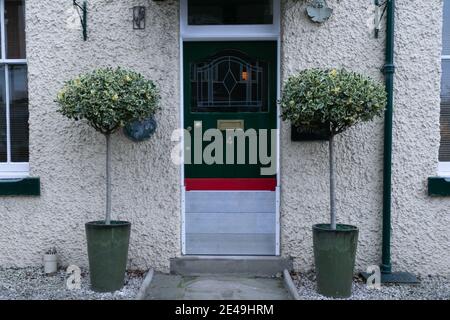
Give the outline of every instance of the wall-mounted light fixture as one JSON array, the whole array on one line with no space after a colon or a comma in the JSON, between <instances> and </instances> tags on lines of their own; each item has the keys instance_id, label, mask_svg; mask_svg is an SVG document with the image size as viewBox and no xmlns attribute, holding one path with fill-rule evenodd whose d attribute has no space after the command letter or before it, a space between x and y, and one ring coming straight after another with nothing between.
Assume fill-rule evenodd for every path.
<instances>
[{"instance_id":1,"label":"wall-mounted light fixture","mask_svg":"<svg viewBox=\"0 0 450 320\"><path fill-rule=\"evenodd\" d=\"M382 20L386 12L387 8L387 1L385 0L384 1L378 0L374 0L375 2L375 22L374 20L375 26L375 38L379 38L379 34ZM384 7L381 11L381 6L382 8L384 5Z\"/></svg>"},{"instance_id":2,"label":"wall-mounted light fixture","mask_svg":"<svg viewBox=\"0 0 450 320\"><path fill-rule=\"evenodd\" d=\"M76 9L80 18L80 20L82 27L83 37L84 41L87 41L87 3L85 0L82 5L79 4L77 0L73 0L73 5Z\"/></svg>"},{"instance_id":3,"label":"wall-mounted light fixture","mask_svg":"<svg viewBox=\"0 0 450 320\"><path fill-rule=\"evenodd\" d=\"M145 7L141 6L136 6L134 7L133 8L133 29L138 30L146 29L145 28L145 22L146 18L145 11Z\"/></svg>"}]
</instances>

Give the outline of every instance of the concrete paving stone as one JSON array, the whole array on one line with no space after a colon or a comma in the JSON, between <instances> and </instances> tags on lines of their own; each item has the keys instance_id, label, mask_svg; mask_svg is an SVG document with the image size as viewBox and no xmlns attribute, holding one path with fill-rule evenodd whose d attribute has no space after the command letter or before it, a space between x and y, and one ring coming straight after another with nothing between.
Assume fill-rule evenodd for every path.
<instances>
[{"instance_id":1,"label":"concrete paving stone","mask_svg":"<svg viewBox=\"0 0 450 320\"><path fill-rule=\"evenodd\" d=\"M282 278L264 278L237 276L224 276L216 275L212 276L190 277L176 275L156 274L149 288L146 293L146 300L290 300L291 298L288 292L285 288Z\"/></svg>"}]
</instances>

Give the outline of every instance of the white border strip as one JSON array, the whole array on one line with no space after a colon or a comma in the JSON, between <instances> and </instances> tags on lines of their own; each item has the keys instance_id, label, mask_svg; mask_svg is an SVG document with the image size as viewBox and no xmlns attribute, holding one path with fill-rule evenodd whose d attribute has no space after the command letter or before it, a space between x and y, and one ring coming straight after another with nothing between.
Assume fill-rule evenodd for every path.
<instances>
[{"instance_id":1,"label":"white border strip","mask_svg":"<svg viewBox=\"0 0 450 320\"><path fill-rule=\"evenodd\" d=\"M185 221L185 192L184 165L184 143L184 131L181 132L180 144L181 146L181 156L183 160L180 166L181 198L181 241L182 255L186 255L186 244ZM183 130L184 126L184 54L183 39L180 34L179 46L180 54L180 65L179 63L180 71L180 105L179 110L180 118L179 129Z\"/></svg>"},{"instance_id":2,"label":"white border strip","mask_svg":"<svg viewBox=\"0 0 450 320\"><path fill-rule=\"evenodd\" d=\"M301 298L293 281L288 270L286 268L283 272L284 283L286 288L294 300L301 300Z\"/></svg>"},{"instance_id":3,"label":"white border strip","mask_svg":"<svg viewBox=\"0 0 450 320\"><path fill-rule=\"evenodd\" d=\"M142 283L138 293L135 299L136 300L144 300L149 289L151 284L154 277L154 269L150 269L147 273Z\"/></svg>"}]
</instances>

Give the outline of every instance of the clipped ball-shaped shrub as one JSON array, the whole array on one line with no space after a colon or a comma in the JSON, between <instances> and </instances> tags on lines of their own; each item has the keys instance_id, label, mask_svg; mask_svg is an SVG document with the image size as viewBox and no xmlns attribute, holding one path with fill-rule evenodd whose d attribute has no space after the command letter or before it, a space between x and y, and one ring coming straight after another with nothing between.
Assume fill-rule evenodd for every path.
<instances>
[{"instance_id":1,"label":"clipped ball-shaped shrub","mask_svg":"<svg viewBox=\"0 0 450 320\"><path fill-rule=\"evenodd\" d=\"M57 96L57 101L60 107L58 112L71 119L76 120L85 120L95 129L100 132L107 135L113 133L134 120L143 120L155 114L159 107L159 92L153 81L145 79L140 73L119 68L102 68L89 73L83 74L71 80L67 81L62 89Z\"/></svg>"},{"instance_id":2,"label":"clipped ball-shaped shrub","mask_svg":"<svg viewBox=\"0 0 450 320\"><path fill-rule=\"evenodd\" d=\"M382 114L386 105L386 91L382 84L366 76L343 69L308 69L289 77L285 84L281 101L282 115L283 120L288 120L295 126L321 131L325 129L332 135L339 134L357 123L369 121Z\"/></svg>"}]
</instances>

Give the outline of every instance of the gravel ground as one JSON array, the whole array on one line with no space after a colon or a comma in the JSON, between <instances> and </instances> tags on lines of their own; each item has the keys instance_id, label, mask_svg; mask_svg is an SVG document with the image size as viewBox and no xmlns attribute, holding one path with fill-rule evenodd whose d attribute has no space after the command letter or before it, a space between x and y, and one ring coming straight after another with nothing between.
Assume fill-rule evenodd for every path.
<instances>
[{"instance_id":1,"label":"gravel ground","mask_svg":"<svg viewBox=\"0 0 450 320\"><path fill-rule=\"evenodd\" d=\"M368 289L362 279L358 278L354 279L352 296L349 300L450 300L450 278L441 276L429 277L420 278L421 283L418 285L383 285L379 290L375 289ZM296 285L301 298L307 300L334 300L320 295L316 292L315 275L312 271L308 273L292 273L293 280Z\"/></svg>"},{"instance_id":2,"label":"gravel ground","mask_svg":"<svg viewBox=\"0 0 450 320\"><path fill-rule=\"evenodd\" d=\"M8 269L0 269L0 300L130 300L135 299L144 278L144 273L136 271L127 273L124 288L113 293L98 293L94 292L89 289L89 276L86 270L82 270L81 290L68 290L66 287L67 275L64 270L60 270L54 275L48 276L44 274L42 268Z\"/></svg>"},{"instance_id":3,"label":"gravel ground","mask_svg":"<svg viewBox=\"0 0 450 320\"><path fill-rule=\"evenodd\" d=\"M59 270L56 275L46 276L41 268L7 269L0 269L0 300L124 300L135 299L145 275L142 271L127 272L124 289L111 293L97 293L89 290L89 276L86 270L82 270L81 290L67 290L66 285L67 276L64 270ZM356 277L353 284L353 294L350 300L450 300L450 277L434 276L422 278L420 285L385 285L379 290L367 288L364 282ZM329 300L316 292L315 275L312 271L308 273L293 273L292 277L302 299L309 300Z\"/></svg>"}]
</instances>

